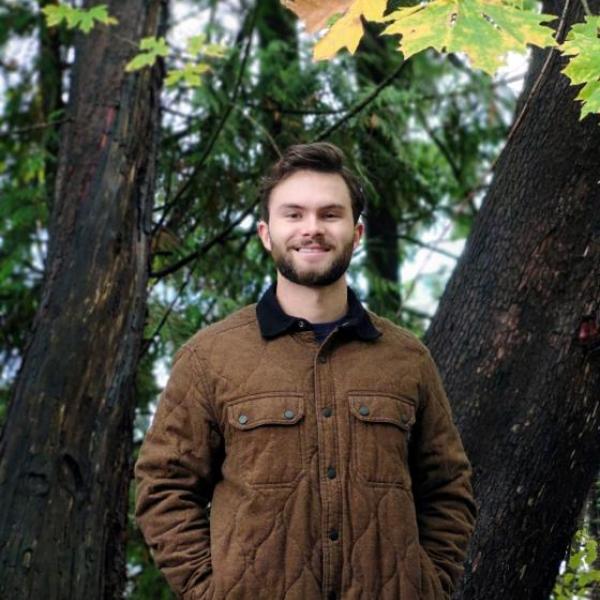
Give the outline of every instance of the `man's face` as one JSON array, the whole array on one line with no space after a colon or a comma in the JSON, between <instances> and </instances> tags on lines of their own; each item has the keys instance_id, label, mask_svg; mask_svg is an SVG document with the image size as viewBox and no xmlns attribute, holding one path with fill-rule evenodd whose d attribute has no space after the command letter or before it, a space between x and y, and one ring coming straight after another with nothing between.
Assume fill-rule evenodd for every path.
<instances>
[{"instance_id":1,"label":"man's face","mask_svg":"<svg viewBox=\"0 0 600 600\"><path fill-rule=\"evenodd\" d=\"M361 223L354 225L349 190L343 178L337 174L301 170L287 177L272 190L269 205L269 223L259 221L258 232L264 246L271 253L277 269L282 276L297 284L312 287L328 286L343 276L349 265L354 248L358 245L364 228Z\"/></svg>"}]
</instances>

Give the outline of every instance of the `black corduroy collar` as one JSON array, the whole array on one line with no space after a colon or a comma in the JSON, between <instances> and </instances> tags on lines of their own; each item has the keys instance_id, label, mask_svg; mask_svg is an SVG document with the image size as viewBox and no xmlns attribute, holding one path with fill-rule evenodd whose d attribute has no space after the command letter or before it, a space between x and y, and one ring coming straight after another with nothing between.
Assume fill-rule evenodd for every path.
<instances>
[{"instance_id":1,"label":"black corduroy collar","mask_svg":"<svg viewBox=\"0 0 600 600\"><path fill-rule=\"evenodd\" d=\"M262 296L257 304L256 309L257 318L262 336L268 340L287 332L307 329L311 326L306 320L286 314L281 307L276 296L276 283L273 283ZM347 287L348 310L346 318L341 327L348 330L352 329L361 340L374 340L382 334L373 324L368 314L351 288Z\"/></svg>"}]
</instances>

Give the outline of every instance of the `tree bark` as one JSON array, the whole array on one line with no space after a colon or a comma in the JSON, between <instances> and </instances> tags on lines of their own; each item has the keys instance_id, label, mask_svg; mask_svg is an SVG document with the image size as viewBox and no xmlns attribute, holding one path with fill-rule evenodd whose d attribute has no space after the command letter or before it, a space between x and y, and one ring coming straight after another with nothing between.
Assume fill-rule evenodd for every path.
<instances>
[{"instance_id":1,"label":"tree bark","mask_svg":"<svg viewBox=\"0 0 600 600\"><path fill-rule=\"evenodd\" d=\"M42 297L13 392L0 444L0 597L59 599L84 598L117 598L122 595L125 572L124 542L131 463L132 425L134 410L133 384L144 324L149 256L149 237L159 119L159 96L162 77L161 66L129 74L124 69L142 36L154 36L165 26L166 0L110 1L107 10L119 20L118 26L98 26L88 35L78 36L68 112L69 121L62 130L54 203L49 234L49 249Z\"/></svg>"},{"instance_id":2,"label":"tree bark","mask_svg":"<svg viewBox=\"0 0 600 600\"><path fill-rule=\"evenodd\" d=\"M587 494L600 465L600 333L600 190L598 179L600 129L596 115L579 122L579 105L572 101L577 92L559 72L564 63L555 51L527 103L497 164L495 176L461 258L451 278L425 338L439 366L468 455L474 466L474 486L480 512L469 554L463 588L457 596L465 600L543 599L549 596ZM567 24L582 19L581 3L571 2L566 15ZM600 8L599 0L589 2L595 14Z\"/></svg>"}]
</instances>

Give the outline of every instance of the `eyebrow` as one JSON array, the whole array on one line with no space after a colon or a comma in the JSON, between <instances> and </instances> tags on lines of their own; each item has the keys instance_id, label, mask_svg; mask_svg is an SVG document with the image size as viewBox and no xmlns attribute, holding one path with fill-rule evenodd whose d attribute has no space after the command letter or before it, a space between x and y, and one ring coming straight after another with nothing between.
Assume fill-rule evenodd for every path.
<instances>
[{"instance_id":1,"label":"eyebrow","mask_svg":"<svg viewBox=\"0 0 600 600\"><path fill-rule=\"evenodd\" d=\"M319 210L325 210L338 209L342 210L346 208L344 204L336 203L331 203L318 209ZM305 207L298 204L288 203L280 205L279 210L298 209L304 210Z\"/></svg>"}]
</instances>

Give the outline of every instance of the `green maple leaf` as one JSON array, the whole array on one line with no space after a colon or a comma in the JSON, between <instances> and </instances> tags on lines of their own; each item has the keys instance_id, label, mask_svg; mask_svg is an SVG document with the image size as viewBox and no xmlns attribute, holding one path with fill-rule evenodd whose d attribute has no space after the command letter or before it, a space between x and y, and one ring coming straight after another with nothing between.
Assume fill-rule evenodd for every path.
<instances>
[{"instance_id":1,"label":"green maple leaf","mask_svg":"<svg viewBox=\"0 0 600 600\"><path fill-rule=\"evenodd\" d=\"M147 37L141 39L140 44L140 49L156 55L157 56L167 56L169 51L168 46L164 37L157 38L153 37Z\"/></svg>"},{"instance_id":2,"label":"green maple leaf","mask_svg":"<svg viewBox=\"0 0 600 600\"><path fill-rule=\"evenodd\" d=\"M45 14L46 18L46 23L48 27L58 26L63 20L67 21L68 16L73 9L68 6L59 4L57 5L47 5L41 9L41 12Z\"/></svg>"},{"instance_id":3,"label":"green maple leaf","mask_svg":"<svg viewBox=\"0 0 600 600\"><path fill-rule=\"evenodd\" d=\"M147 37L140 40L140 50L144 51L137 55L126 64L125 69L127 72L140 69L146 66L153 66L159 56L167 56L169 52L169 49L164 37L157 38L153 37Z\"/></svg>"},{"instance_id":4,"label":"green maple leaf","mask_svg":"<svg viewBox=\"0 0 600 600\"><path fill-rule=\"evenodd\" d=\"M187 40L186 47L186 51L190 54L196 55L200 53L205 44L206 40L206 36L203 34L194 36L190 36Z\"/></svg>"},{"instance_id":5,"label":"green maple leaf","mask_svg":"<svg viewBox=\"0 0 600 600\"><path fill-rule=\"evenodd\" d=\"M94 20L106 24L114 24L118 23L117 19L108 15L107 6L103 4L101 5L97 5L86 11L78 11L79 15L79 21L78 25L80 29L87 33L94 27Z\"/></svg>"},{"instance_id":6,"label":"green maple leaf","mask_svg":"<svg viewBox=\"0 0 600 600\"><path fill-rule=\"evenodd\" d=\"M473 66L492 74L503 64L509 52L525 53L528 43L542 47L555 45L552 29L541 24L557 19L554 15L539 14L525 8L526 4L518 0L432 0L415 6L402 8L382 18L382 22L392 21L383 34L401 34L400 49L406 58L429 47L442 52L464 52L469 58Z\"/></svg>"},{"instance_id":7,"label":"green maple leaf","mask_svg":"<svg viewBox=\"0 0 600 600\"><path fill-rule=\"evenodd\" d=\"M197 64L187 64L182 69L172 70L168 72L164 83L169 87L173 86L183 79L189 87L197 87L201 85L202 81L200 76L210 70L210 66L204 63Z\"/></svg>"},{"instance_id":8,"label":"green maple leaf","mask_svg":"<svg viewBox=\"0 0 600 600\"><path fill-rule=\"evenodd\" d=\"M152 66L156 59L156 55L149 53L142 53L137 55L126 64L125 71L131 71L138 70L146 66Z\"/></svg>"},{"instance_id":9,"label":"green maple leaf","mask_svg":"<svg viewBox=\"0 0 600 600\"><path fill-rule=\"evenodd\" d=\"M578 23L571 28L566 40L561 46L561 50L564 55L572 57L562 72L570 79L573 85L579 85L584 84L576 99L582 102L581 119L591 113L600 113L600 16L587 16L585 23Z\"/></svg>"},{"instance_id":10,"label":"green maple leaf","mask_svg":"<svg viewBox=\"0 0 600 600\"><path fill-rule=\"evenodd\" d=\"M221 58L225 56L228 50L223 45L212 43L206 43L206 36L202 34L196 36L192 36L187 39L186 48L187 53L195 56L199 54L202 54L206 56L217 58Z\"/></svg>"},{"instance_id":11,"label":"green maple leaf","mask_svg":"<svg viewBox=\"0 0 600 600\"><path fill-rule=\"evenodd\" d=\"M222 58L226 56L228 52L227 48L220 44L213 43L205 45L202 49L202 53L206 56L217 58Z\"/></svg>"},{"instance_id":12,"label":"green maple leaf","mask_svg":"<svg viewBox=\"0 0 600 600\"><path fill-rule=\"evenodd\" d=\"M184 76L182 70L172 70L168 71L165 80L165 84L167 87L171 87L177 84Z\"/></svg>"},{"instance_id":13,"label":"green maple leaf","mask_svg":"<svg viewBox=\"0 0 600 600\"><path fill-rule=\"evenodd\" d=\"M68 29L78 28L86 33L92 29L96 21L102 23L109 25L118 23L117 19L109 15L105 4L97 5L87 10L74 8L68 5L61 4L55 5L47 5L41 10L46 16L47 25L50 27L58 25L64 20Z\"/></svg>"}]
</instances>

